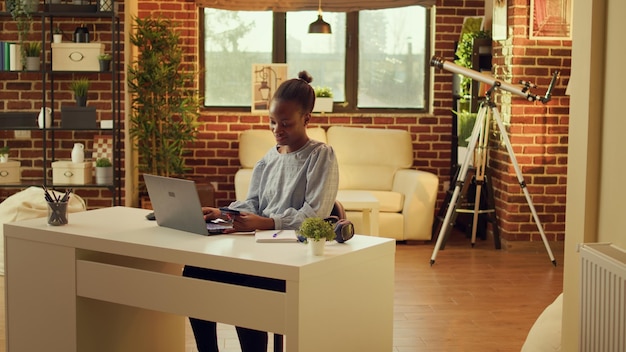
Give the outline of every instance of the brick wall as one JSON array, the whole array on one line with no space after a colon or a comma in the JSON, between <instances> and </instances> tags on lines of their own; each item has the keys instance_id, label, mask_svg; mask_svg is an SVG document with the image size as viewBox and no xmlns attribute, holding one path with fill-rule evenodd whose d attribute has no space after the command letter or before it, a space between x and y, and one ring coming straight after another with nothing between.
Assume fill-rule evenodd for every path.
<instances>
[{"instance_id":1,"label":"brick wall","mask_svg":"<svg viewBox=\"0 0 626 352\"><path fill-rule=\"evenodd\" d=\"M497 66L496 73L502 77L508 72L512 75L511 83L516 84L521 80L531 81L538 86L533 92L544 96L554 70L559 70L561 74L553 93L552 100L546 104L526 101L522 98L512 97L510 107L510 124L507 128L513 149L546 236L551 241L564 239L565 219L568 129L569 115L569 97L565 95L566 84L569 80L571 61L571 40L530 40L529 36L530 0L509 0L508 17L509 30L512 34L507 41L494 42L494 62ZM497 135L491 141L494 147L490 154L497 213L501 232L503 239L511 241L520 240L541 241L540 234L532 217L532 213L522 192L514 169L506 150Z\"/></svg>"},{"instance_id":2,"label":"brick wall","mask_svg":"<svg viewBox=\"0 0 626 352\"><path fill-rule=\"evenodd\" d=\"M569 102L563 95L568 76L571 41L528 41L529 0L509 0L509 23L514 33L509 43L494 43L495 63L503 67L506 61L502 54L503 47L510 46L514 52L511 68L514 81L521 79L534 81L539 87L536 92L543 94L553 69L564 69L561 81L555 90L553 101L545 106L513 98L510 106L511 116L510 135L512 144L546 231L550 238L562 240L564 228L568 108ZM362 114L354 115L337 114L315 115L311 125L326 128L332 125L403 129L410 131L413 137L414 167L438 174L442 182L449 180L450 161L451 99L452 84L450 73L440 70L434 70L434 85L433 114L411 115ZM218 205L228 204L234 197L234 175L239 167L237 156L238 138L240 131L252 128L268 128L268 117L249 113L217 112L203 110L200 118L199 139L191 148L187 164L194 171L188 176L218 185L215 196ZM506 152L494 138L490 166L494 171L494 182L500 226L503 237L510 240L536 240L537 233ZM438 0L435 24L435 55L451 60L454 55L454 42L458 39L464 17L482 15L484 11L484 0ZM141 0L138 5L139 16L158 14L179 20L182 26L184 45L189 51L189 60L196 61L198 56L198 12L192 1L181 0L167 1L155 1ZM6 83L2 80L0 94L13 94L1 100L16 100L15 93L5 93ZM35 78L23 77L12 81L12 85L37 84L24 82ZM439 207L444 195L443 186L440 186ZM88 198L96 201L97 195L85 194ZM0 104L0 110L8 108Z\"/></svg>"}]
</instances>

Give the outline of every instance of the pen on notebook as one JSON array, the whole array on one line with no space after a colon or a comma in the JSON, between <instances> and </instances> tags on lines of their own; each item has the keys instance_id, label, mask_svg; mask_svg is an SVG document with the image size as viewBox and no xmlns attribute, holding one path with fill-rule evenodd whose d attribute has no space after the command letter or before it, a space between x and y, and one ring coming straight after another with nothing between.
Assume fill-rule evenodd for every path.
<instances>
[{"instance_id":1,"label":"pen on notebook","mask_svg":"<svg viewBox=\"0 0 626 352\"><path fill-rule=\"evenodd\" d=\"M271 236L274 238L276 238L282 231L283 230L279 230Z\"/></svg>"}]
</instances>

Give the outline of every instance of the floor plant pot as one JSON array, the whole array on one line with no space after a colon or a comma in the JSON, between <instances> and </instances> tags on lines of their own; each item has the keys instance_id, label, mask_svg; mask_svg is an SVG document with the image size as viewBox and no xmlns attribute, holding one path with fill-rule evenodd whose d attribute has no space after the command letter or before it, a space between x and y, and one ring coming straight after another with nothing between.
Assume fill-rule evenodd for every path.
<instances>
[{"instance_id":1,"label":"floor plant pot","mask_svg":"<svg viewBox=\"0 0 626 352\"><path fill-rule=\"evenodd\" d=\"M40 69L40 58L38 57L26 57L26 70L29 71L39 71Z\"/></svg>"},{"instance_id":2,"label":"floor plant pot","mask_svg":"<svg viewBox=\"0 0 626 352\"><path fill-rule=\"evenodd\" d=\"M101 185L105 185L112 184L113 182L113 168L111 167L96 167L96 184Z\"/></svg>"},{"instance_id":3,"label":"floor plant pot","mask_svg":"<svg viewBox=\"0 0 626 352\"><path fill-rule=\"evenodd\" d=\"M315 256L322 256L324 255L325 243L325 239L318 240L308 239L308 244L310 248L311 254Z\"/></svg>"}]
</instances>

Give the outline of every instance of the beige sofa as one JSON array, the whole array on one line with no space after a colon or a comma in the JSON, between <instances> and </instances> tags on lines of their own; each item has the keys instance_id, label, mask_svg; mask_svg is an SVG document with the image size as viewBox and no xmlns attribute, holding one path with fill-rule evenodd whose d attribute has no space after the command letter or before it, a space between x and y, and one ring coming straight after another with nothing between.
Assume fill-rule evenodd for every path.
<instances>
[{"instance_id":1,"label":"beige sofa","mask_svg":"<svg viewBox=\"0 0 626 352\"><path fill-rule=\"evenodd\" d=\"M325 142L332 146L337 156L340 174L338 199L351 192L360 191L368 191L379 200L379 232L380 236L404 240L430 240L438 185L438 177L431 173L413 169L413 150L411 136L407 131L399 130L378 129L332 126L326 131L320 128L308 128L309 138ZM253 167L276 142L270 130L247 130L240 135L239 148L239 157L242 168L235 174L235 188L237 201L246 199ZM361 211L346 207L346 215L355 225L356 233L363 233L363 220Z\"/></svg>"}]
</instances>

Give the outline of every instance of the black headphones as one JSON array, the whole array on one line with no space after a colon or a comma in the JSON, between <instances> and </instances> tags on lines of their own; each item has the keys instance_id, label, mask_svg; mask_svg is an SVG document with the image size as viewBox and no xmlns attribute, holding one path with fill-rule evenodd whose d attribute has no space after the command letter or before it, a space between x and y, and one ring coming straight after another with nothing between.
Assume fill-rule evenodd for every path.
<instances>
[{"instance_id":1,"label":"black headphones","mask_svg":"<svg viewBox=\"0 0 626 352\"><path fill-rule=\"evenodd\" d=\"M335 216L333 216L323 219L330 223L333 227L336 235L335 239L338 243L342 243L352 238L354 234L354 227L352 222L346 219L340 219Z\"/></svg>"}]
</instances>

